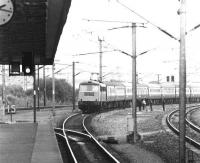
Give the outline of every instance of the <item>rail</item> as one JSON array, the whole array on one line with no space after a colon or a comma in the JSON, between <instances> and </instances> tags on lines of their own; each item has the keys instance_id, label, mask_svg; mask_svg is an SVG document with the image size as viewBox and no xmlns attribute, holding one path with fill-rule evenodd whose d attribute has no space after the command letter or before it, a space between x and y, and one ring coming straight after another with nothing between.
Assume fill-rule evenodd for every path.
<instances>
[{"instance_id":1,"label":"rail","mask_svg":"<svg viewBox=\"0 0 200 163\"><path fill-rule=\"evenodd\" d=\"M65 131L65 124L68 120L74 116L78 115L76 114L74 114L70 116L64 120L62 128L64 137L65 137L66 142L70 152L71 156L73 157L74 163L78 163L78 162L75 156L74 155L74 154L69 143L69 141Z\"/></svg>"},{"instance_id":2,"label":"rail","mask_svg":"<svg viewBox=\"0 0 200 163\"><path fill-rule=\"evenodd\" d=\"M179 110L174 110L176 111L172 111L166 118L166 122L168 126L172 131L178 135L181 133L179 131L170 121L173 115L177 112L179 112ZM191 138L187 136L185 136L186 141L191 144L195 147L199 149L200 149L200 143ZM191 106L186 108L190 108L194 107L193 110L196 109L198 109L196 108L200 106L199 105L197 106ZM193 126L192 122L191 124L190 122L190 127ZM200 133L200 130L198 130L196 131Z\"/></svg>"},{"instance_id":3,"label":"rail","mask_svg":"<svg viewBox=\"0 0 200 163\"><path fill-rule=\"evenodd\" d=\"M97 143L99 147L111 158L114 162L119 163L120 163L114 156L101 145L96 139L88 130L86 127L85 123L85 119L89 116L85 116L87 117L84 117L83 124L84 130L88 133L86 134L90 135L93 140L94 142L95 140L96 145Z\"/></svg>"},{"instance_id":4,"label":"rail","mask_svg":"<svg viewBox=\"0 0 200 163\"><path fill-rule=\"evenodd\" d=\"M18 111L25 110L33 110L33 107L16 107L17 112ZM55 108L59 108L68 107L72 107L72 105L56 105ZM52 106L39 106L39 109L47 109L52 108ZM77 107L78 107L78 105L74 105ZM36 105L36 110L38 108Z\"/></svg>"},{"instance_id":5,"label":"rail","mask_svg":"<svg viewBox=\"0 0 200 163\"><path fill-rule=\"evenodd\" d=\"M96 144L98 149L101 150L105 155L106 153L106 158L107 156L109 160L116 163L121 163L113 156L112 155L112 154L105 149L93 136L87 129L85 123L85 116L82 122L82 126L84 130L86 133L74 130L68 129L65 128L65 125L69 119L74 117L75 116L79 115L79 113L75 114L74 114L65 119L63 123L63 128L62 128L64 136L66 137L66 141L67 145L70 149L71 153L76 160L77 161L77 159L76 159L74 153L73 155L73 151L69 144L70 144L68 138L69 135L66 133L74 134L78 136L89 138L92 142ZM70 137L71 139L71 136Z\"/></svg>"},{"instance_id":6,"label":"rail","mask_svg":"<svg viewBox=\"0 0 200 163\"><path fill-rule=\"evenodd\" d=\"M200 132L200 127L196 125L190 121L186 118L186 124L190 126L191 128L197 132ZM198 108L194 108L190 110L187 112L187 114L191 114L193 112L197 109L200 109Z\"/></svg>"}]
</instances>

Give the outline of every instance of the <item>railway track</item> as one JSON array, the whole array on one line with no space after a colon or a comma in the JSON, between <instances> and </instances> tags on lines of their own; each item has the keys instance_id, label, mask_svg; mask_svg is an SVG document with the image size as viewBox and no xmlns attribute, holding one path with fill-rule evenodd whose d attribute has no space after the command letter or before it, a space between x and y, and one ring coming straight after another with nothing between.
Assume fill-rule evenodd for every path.
<instances>
[{"instance_id":1,"label":"railway track","mask_svg":"<svg viewBox=\"0 0 200 163\"><path fill-rule=\"evenodd\" d=\"M72 162L77 163L82 162L80 163L88 162L86 163L93 162L98 163L102 162L107 163L119 163L119 161L109 152L91 135L87 129L85 124L85 120L87 116L88 115L76 114L69 117L64 120L62 128L55 128L55 132L57 136L58 142L58 143L61 142L62 146L62 148L65 148L64 152L60 154L65 155L63 159L63 162Z\"/></svg>"},{"instance_id":2,"label":"railway track","mask_svg":"<svg viewBox=\"0 0 200 163\"><path fill-rule=\"evenodd\" d=\"M187 107L186 116L186 135L185 137L187 142L192 145L199 149L200 149L200 138L199 140L200 134L200 127L197 126L189 120L189 115L193 112L200 108L200 106L198 105L194 106ZM176 111L172 111L166 118L166 122L168 126L172 131L178 135L179 135L179 131L178 126L179 128L178 120L179 114L179 110L174 110Z\"/></svg>"}]
</instances>

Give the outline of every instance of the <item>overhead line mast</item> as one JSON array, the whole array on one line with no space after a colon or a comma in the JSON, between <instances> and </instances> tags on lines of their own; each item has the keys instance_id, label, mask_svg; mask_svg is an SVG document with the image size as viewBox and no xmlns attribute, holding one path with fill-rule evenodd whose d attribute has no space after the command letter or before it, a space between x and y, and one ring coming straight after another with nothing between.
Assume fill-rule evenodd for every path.
<instances>
[{"instance_id":1,"label":"overhead line mast","mask_svg":"<svg viewBox=\"0 0 200 163\"><path fill-rule=\"evenodd\" d=\"M182 163L186 163L186 158L185 153L186 155L185 138L185 120L186 102L186 54L185 43L186 25L186 0L181 0L181 5L179 10L178 13L180 16L180 50L179 69L179 96L180 100L179 105L179 128L180 132L179 141L179 162Z\"/></svg>"},{"instance_id":2,"label":"overhead line mast","mask_svg":"<svg viewBox=\"0 0 200 163\"><path fill-rule=\"evenodd\" d=\"M99 57L99 81L102 82L102 41L103 41L100 37L98 38L99 44L99 52L100 50Z\"/></svg>"},{"instance_id":3,"label":"overhead line mast","mask_svg":"<svg viewBox=\"0 0 200 163\"><path fill-rule=\"evenodd\" d=\"M137 94L136 77L136 26L141 27L141 24L143 28L144 23L138 23L133 22L132 21L131 26L125 26L125 28L130 27L132 28L132 110L133 126L133 142L135 143L137 140L138 135L137 130L137 113L136 102ZM100 82L102 78L101 69L102 67L101 62L102 58L100 54ZM100 52L102 47L101 43L102 39L100 42ZM119 28L123 28L124 27L119 27ZM127 53L123 53L126 54L127 56ZM114 28L117 29L119 29L118 28ZM123 22L126 23L128 22ZM92 21L91 19L90 21ZM96 21L95 19L94 21ZM116 50L115 48L114 50ZM112 21L111 22L112 24Z\"/></svg>"}]
</instances>

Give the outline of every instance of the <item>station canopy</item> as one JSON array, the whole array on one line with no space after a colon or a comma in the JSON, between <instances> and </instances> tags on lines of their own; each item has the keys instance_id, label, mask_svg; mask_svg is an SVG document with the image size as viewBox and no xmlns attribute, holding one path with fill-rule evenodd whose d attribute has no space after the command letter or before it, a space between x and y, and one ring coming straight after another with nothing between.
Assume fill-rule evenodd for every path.
<instances>
[{"instance_id":1,"label":"station canopy","mask_svg":"<svg viewBox=\"0 0 200 163\"><path fill-rule=\"evenodd\" d=\"M53 64L55 55L59 41L62 31L67 19L67 17L71 3L71 0L13 0L14 6L14 13L12 19L6 24L0 26L0 64L10 64L13 62L17 62L22 63L22 59L24 55L33 55L34 59L34 65L49 65Z\"/></svg>"}]
</instances>

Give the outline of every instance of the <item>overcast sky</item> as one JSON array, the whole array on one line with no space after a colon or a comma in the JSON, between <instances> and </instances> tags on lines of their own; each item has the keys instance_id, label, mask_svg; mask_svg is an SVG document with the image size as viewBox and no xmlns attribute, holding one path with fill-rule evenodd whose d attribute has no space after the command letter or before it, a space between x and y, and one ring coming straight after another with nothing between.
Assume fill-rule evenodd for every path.
<instances>
[{"instance_id":1,"label":"overcast sky","mask_svg":"<svg viewBox=\"0 0 200 163\"><path fill-rule=\"evenodd\" d=\"M78 55L81 54L99 51L99 46L98 37L104 40L103 43L103 51L109 51L114 48L119 49L131 54L132 48L132 37L131 28L124 28L112 29L114 28L131 25L128 23L104 22L107 21L113 21L130 22L145 23L145 28L141 27L137 27L136 32L137 45L136 50L137 55L147 50L151 50L147 53L137 58L137 70L139 77L145 81L157 79L157 74L161 74L161 78L165 78L166 75L178 75L179 45L177 41L160 31L157 27L164 29L175 37L179 39L179 31L180 27L179 23L180 19L177 13L181 3L177 0L118 0L86 0L82 1L78 0L72 0L72 4L69 12L67 21L63 30L56 55L55 62L70 64L74 61L79 61L76 65L76 73L84 72L77 76L77 81L88 80L90 76L89 72L99 72L99 54ZM103 53L103 75L110 73L112 74L107 75L105 80L108 80L112 78L131 81L131 58L119 52L107 52ZM199 58L200 28L189 33L186 38L187 44L187 62L188 80L198 81L198 79L194 77L194 73L198 74L200 70ZM191 0L187 2L187 31L200 23L200 12L199 8L200 4L200 0ZM67 78L71 83L71 67L62 71L61 76ZM122 3L142 16L153 24L152 25L123 6ZM57 70L65 66L56 66ZM93 21L95 20L104 20L102 21ZM88 22L86 19L92 20Z\"/></svg>"}]
</instances>

